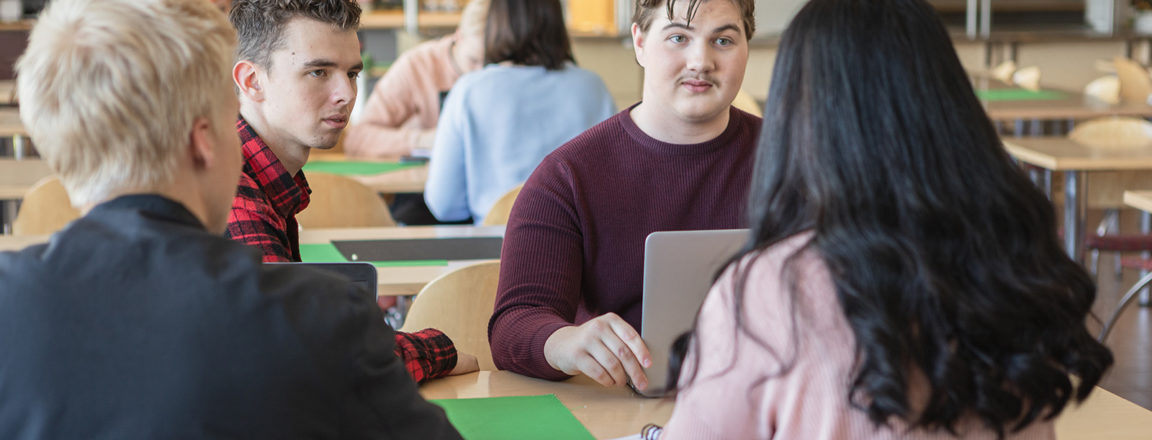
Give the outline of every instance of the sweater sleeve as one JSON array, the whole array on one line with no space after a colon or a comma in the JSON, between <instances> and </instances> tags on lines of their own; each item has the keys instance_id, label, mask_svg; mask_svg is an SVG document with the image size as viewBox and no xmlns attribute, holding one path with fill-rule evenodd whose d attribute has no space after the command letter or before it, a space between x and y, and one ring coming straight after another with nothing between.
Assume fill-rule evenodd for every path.
<instances>
[{"instance_id":1,"label":"sweater sleeve","mask_svg":"<svg viewBox=\"0 0 1152 440\"><path fill-rule=\"evenodd\" d=\"M546 159L527 181L513 208L505 234L498 291L494 312L489 324L489 338L496 367L529 376L553 380L561 380L570 376L551 367L544 357L544 344L553 332L563 327L573 325L581 298L583 235L578 223L570 178L561 165L550 157Z\"/></svg>"},{"instance_id":2,"label":"sweater sleeve","mask_svg":"<svg viewBox=\"0 0 1152 440\"><path fill-rule=\"evenodd\" d=\"M402 55L377 83L366 103L360 121L347 128L343 141L343 145L347 154L354 157L373 157L402 156L410 153L416 146L416 140L425 130L404 126L407 121L414 116L418 110L417 88L412 87L418 74L410 57Z\"/></svg>"},{"instance_id":3,"label":"sweater sleeve","mask_svg":"<svg viewBox=\"0 0 1152 440\"><path fill-rule=\"evenodd\" d=\"M468 146L468 104L466 99L468 84L458 84L446 101L438 124L436 137L429 165L428 177L425 186L424 197L429 210L439 221L455 221L467 219L471 216L467 194L467 183L468 179L466 165Z\"/></svg>"}]
</instances>

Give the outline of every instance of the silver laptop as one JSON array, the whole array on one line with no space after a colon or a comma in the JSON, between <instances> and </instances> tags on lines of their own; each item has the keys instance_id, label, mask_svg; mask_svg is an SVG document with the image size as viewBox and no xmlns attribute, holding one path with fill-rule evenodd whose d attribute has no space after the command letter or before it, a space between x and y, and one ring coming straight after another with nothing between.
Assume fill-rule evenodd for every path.
<instances>
[{"instance_id":1,"label":"silver laptop","mask_svg":"<svg viewBox=\"0 0 1152 440\"><path fill-rule=\"evenodd\" d=\"M641 335L652 355L652 366L645 369L648 380L648 388L638 393L650 397L664 396L667 381L670 347L678 336L691 329L695 316L711 286L716 272L745 245L749 234L747 229L725 230L663 231L651 233L645 242Z\"/></svg>"}]
</instances>

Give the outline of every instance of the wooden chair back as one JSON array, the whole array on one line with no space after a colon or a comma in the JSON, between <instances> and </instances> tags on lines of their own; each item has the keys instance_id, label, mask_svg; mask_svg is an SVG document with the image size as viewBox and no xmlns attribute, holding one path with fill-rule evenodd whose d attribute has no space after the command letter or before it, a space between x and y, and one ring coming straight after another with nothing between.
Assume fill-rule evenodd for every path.
<instances>
[{"instance_id":1,"label":"wooden chair back","mask_svg":"<svg viewBox=\"0 0 1152 440\"><path fill-rule=\"evenodd\" d=\"M509 219L511 210L518 195L523 187L522 183L500 197L490 209L482 222L482 226L506 225Z\"/></svg>"},{"instance_id":2,"label":"wooden chair back","mask_svg":"<svg viewBox=\"0 0 1152 440\"><path fill-rule=\"evenodd\" d=\"M748 93L742 89L741 89L734 99L732 105L738 109L758 117L763 117L763 112L761 107L757 101Z\"/></svg>"},{"instance_id":3,"label":"wooden chair back","mask_svg":"<svg viewBox=\"0 0 1152 440\"><path fill-rule=\"evenodd\" d=\"M70 199L64 187L58 177L51 176L38 181L25 195L12 225L12 231L14 235L46 235L51 234L63 228L72 221L80 217L80 211L71 205Z\"/></svg>"},{"instance_id":4,"label":"wooden chair back","mask_svg":"<svg viewBox=\"0 0 1152 440\"><path fill-rule=\"evenodd\" d=\"M1021 87L1028 90L1037 91L1040 89L1040 82L1041 74L1039 68L1035 66L1031 66L1018 69L1011 76L1012 82Z\"/></svg>"},{"instance_id":5,"label":"wooden chair back","mask_svg":"<svg viewBox=\"0 0 1152 440\"><path fill-rule=\"evenodd\" d=\"M1007 60L992 68L987 74L991 77L1006 83L1012 83L1012 74L1016 71L1017 67L1015 62L1011 60Z\"/></svg>"},{"instance_id":6,"label":"wooden chair back","mask_svg":"<svg viewBox=\"0 0 1152 440\"><path fill-rule=\"evenodd\" d=\"M499 261L493 260L474 264L451 271L429 282L415 297L401 330L407 332L413 332L428 328L434 328L443 331L454 343L458 351L476 355L480 370L495 370L487 335L488 322L493 312L499 276Z\"/></svg>"},{"instance_id":7,"label":"wooden chair back","mask_svg":"<svg viewBox=\"0 0 1152 440\"><path fill-rule=\"evenodd\" d=\"M1083 92L1087 96L1089 96L1109 105L1116 105L1120 103L1120 89L1119 80L1115 75L1110 75L1095 79L1086 85Z\"/></svg>"},{"instance_id":8,"label":"wooden chair back","mask_svg":"<svg viewBox=\"0 0 1152 440\"><path fill-rule=\"evenodd\" d=\"M296 216L301 228L381 227L396 226L386 203L374 190L355 180L344 176L319 172L309 172L307 176L311 192L309 206Z\"/></svg>"},{"instance_id":9,"label":"wooden chair back","mask_svg":"<svg viewBox=\"0 0 1152 440\"><path fill-rule=\"evenodd\" d=\"M1077 124L1069 134L1070 138L1089 148L1105 150L1137 148L1152 144L1152 122L1133 117L1105 117ZM1089 174L1086 195L1087 207L1094 209L1124 208L1122 197L1123 191L1130 189L1152 188L1152 174L1140 172L1122 171L1102 171Z\"/></svg>"},{"instance_id":10,"label":"wooden chair back","mask_svg":"<svg viewBox=\"0 0 1152 440\"><path fill-rule=\"evenodd\" d=\"M1147 104L1149 95L1152 94L1152 77L1146 69L1138 63L1130 59L1122 57L1115 57L1114 62L1119 83L1119 92L1121 101L1125 103L1142 104Z\"/></svg>"}]
</instances>

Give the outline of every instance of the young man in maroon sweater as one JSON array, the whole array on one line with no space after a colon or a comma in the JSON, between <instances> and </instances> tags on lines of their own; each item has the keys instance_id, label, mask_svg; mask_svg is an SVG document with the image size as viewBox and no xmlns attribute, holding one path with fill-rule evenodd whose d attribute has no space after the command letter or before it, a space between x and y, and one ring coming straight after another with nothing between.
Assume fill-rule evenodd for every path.
<instances>
[{"instance_id":1,"label":"young man in maroon sweater","mask_svg":"<svg viewBox=\"0 0 1152 440\"><path fill-rule=\"evenodd\" d=\"M607 386L622 386L630 379L640 389L648 387L642 366L650 366L650 353L636 331L641 319L643 244L649 232L664 230L744 228L744 211L760 119L730 106L741 85L749 53L748 40L754 32L753 0L638 0L631 30L638 62L644 69L643 101L579 135L547 157L527 181L512 212L504 242L499 290L488 333L496 366L531 376L557 380L582 373ZM672 2L671 16L665 1Z\"/></svg>"}]
</instances>

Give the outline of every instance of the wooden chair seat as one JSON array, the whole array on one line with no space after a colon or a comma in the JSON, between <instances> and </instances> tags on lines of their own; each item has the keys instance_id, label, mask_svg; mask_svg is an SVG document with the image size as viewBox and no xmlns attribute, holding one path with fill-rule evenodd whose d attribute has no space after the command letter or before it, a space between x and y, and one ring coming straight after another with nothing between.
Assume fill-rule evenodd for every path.
<instances>
[{"instance_id":1,"label":"wooden chair seat","mask_svg":"<svg viewBox=\"0 0 1152 440\"><path fill-rule=\"evenodd\" d=\"M387 227L396 225L385 202L374 190L351 178L333 174L318 172L308 172L307 177L311 191L309 206L296 216L301 228Z\"/></svg>"}]
</instances>

